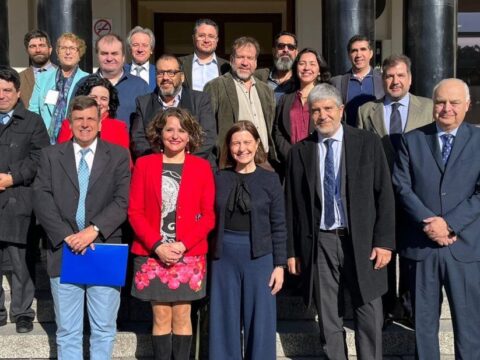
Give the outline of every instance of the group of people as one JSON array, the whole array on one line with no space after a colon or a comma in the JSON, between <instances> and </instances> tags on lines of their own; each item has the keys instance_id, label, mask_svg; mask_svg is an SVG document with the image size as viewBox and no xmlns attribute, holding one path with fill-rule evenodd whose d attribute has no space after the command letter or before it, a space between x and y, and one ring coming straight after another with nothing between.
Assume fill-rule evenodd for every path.
<instances>
[{"instance_id":1,"label":"group of people","mask_svg":"<svg viewBox=\"0 0 480 360\"><path fill-rule=\"evenodd\" d=\"M126 64L124 39L114 33L101 36L94 44L100 69L94 74L87 74L78 67L86 42L69 32L55 41L59 65L49 62L52 48L48 35L37 29L26 34L24 43L32 65L20 74L8 67L0 67L0 258L7 254L13 269L10 317L19 333L32 331L34 315L32 308L34 286L26 259L28 232L38 222L46 235L48 272L55 309L57 350L59 359L81 359L85 302L90 324L90 358L107 360L112 356L120 298L119 287L63 283L61 277L63 245L79 256L95 249L95 244L131 242L133 257L132 296L151 303L153 317L152 342L155 359L189 359L192 339L191 304L209 294L209 359L276 359L276 295L282 288L286 271L302 278L298 283L306 304L317 309L321 344L328 359L348 359L343 322L345 290L349 292L354 315L357 356L361 359L382 359L382 328L398 318L416 329L417 356L421 359L439 359L438 328L443 286L452 310L457 357L479 359L480 284L477 277L480 251L476 238L480 225L480 159L475 153L480 130L463 122L470 103L469 87L459 79L444 79L436 85L431 100L411 94L411 62L405 54L386 57L380 71L370 66L373 53L369 38L356 34L347 45L352 68L345 74L332 77L325 59L313 48L299 50L295 34L283 30L273 40L273 66L269 69L256 69L260 46L253 37L240 37L232 42L229 62L215 55L220 29L211 19L197 20L192 35L194 53L181 58L163 53L154 64L149 62L156 44L151 30L137 26L129 32L126 42L133 62ZM0 295L0 326L7 323L3 289ZM400 252L398 289L395 251ZM127 221L133 231L133 239L128 238Z\"/></svg>"}]
</instances>

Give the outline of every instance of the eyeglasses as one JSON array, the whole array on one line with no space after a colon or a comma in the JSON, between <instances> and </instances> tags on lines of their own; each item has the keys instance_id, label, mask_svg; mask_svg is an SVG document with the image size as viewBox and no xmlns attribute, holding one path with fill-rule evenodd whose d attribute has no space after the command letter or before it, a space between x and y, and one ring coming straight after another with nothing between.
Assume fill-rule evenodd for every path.
<instances>
[{"instance_id":1,"label":"eyeglasses","mask_svg":"<svg viewBox=\"0 0 480 360\"><path fill-rule=\"evenodd\" d=\"M164 71L160 70L156 72L156 76L158 77L162 77L166 74L167 76L172 78L173 77L177 74L182 72L182 70L166 70Z\"/></svg>"},{"instance_id":2,"label":"eyeglasses","mask_svg":"<svg viewBox=\"0 0 480 360\"><path fill-rule=\"evenodd\" d=\"M217 40L217 36L212 34L198 34L197 33L196 38L201 39L205 39L203 40L207 39L212 41Z\"/></svg>"},{"instance_id":3,"label":"eyeglasses","mask_svg":"<svg viewBox=\"0 0 480 360\"><path fill-rule=\"evenodd\" d=\"M72 52L76 52L80 49L78 47L68 46L70 47L64 46L59 46L58 49L59 52L66 52L68 51Z\"/></svg>"},{"instance_id":4,"label":"eyeglasses","mask_svg":"<svg viewBox=\"0 0 480 360\"><path fill-rule=\"evenodd\" d=\"M297 46L293 44L279 43L277 43L276 46L277 50L283 50L286 46L290 52L297 49Z\"/></svg>"}]
</instances>

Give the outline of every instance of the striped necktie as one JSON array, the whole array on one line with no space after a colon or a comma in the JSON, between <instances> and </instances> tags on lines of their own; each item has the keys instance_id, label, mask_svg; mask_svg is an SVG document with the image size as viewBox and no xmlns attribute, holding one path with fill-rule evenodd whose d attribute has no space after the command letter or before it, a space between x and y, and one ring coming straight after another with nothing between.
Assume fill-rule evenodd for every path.
<instances>
[{"instance_id":1,"label":"striped necktie","mask_svg":"<svg viewBox=\"0 0 480 360\"><path fill-rule=\"evenodd\" d=\"M76 216L76 220L79 231L85 229L85 203L89 180L89 176L90 172L85 157L91 150L88 148L80 150L81 154L81 158L79 163L77 175L78 175L79 191L79 200L77 208Z\"/></svg>"}]
</instances>

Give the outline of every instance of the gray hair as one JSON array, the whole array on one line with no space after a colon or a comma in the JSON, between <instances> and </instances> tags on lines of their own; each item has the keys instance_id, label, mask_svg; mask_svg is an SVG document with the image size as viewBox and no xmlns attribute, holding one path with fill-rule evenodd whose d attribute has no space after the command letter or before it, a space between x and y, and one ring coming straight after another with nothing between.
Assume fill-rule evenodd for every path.
<instances>
[{"instance_id":1,"label":"gray hair","mask_svg":"<svg viewBox=\"0 0 480 360\"><path fill-rule=\"evenodd\" d=\"M466 99L466 101L470 101L470 93L468 85L462 80L457 78L446 78L437 83L433 89L432 94L432 99L434 99L437 91L439 87L447 82L452 81L454 81L463 85L465 93Z\"/></svg>"},{"instance_id":2,"label":"gray hair","mask_svg":"<svg viewBox=\"0 0 480 360\"><path fill-rule=\"evenodd\" d=\"M330 99L335 101L338 107L343 105L342 98L338 89L331 85L327 83L322 83L315 86L310 92L307 99L310 109L312 104L318 101L326 100Z\"/></svg>"},{"instance_id":3,"label":"gray hair","mask_svg":"<svg viewBox=\"0 0 480 360\"><path fill-rule=\"evenodd\" d=\"M131 47L131 39L133 35L138 33L142 33L150 37L150 46L153 51L155 47L155 37L152 31L148 28L144 28L140 26L136 26L129 32L126 41L130 49Z\"/></svg>"}]
</instances>

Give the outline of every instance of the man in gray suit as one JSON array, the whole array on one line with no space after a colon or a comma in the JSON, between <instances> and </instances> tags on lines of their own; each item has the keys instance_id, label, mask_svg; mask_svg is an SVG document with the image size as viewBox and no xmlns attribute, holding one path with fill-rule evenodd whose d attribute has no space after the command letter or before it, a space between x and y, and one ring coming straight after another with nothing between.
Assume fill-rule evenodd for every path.
<instances>
[{"instance_id":1,"label":"man in gray suit","mask_svg":"<svg viewBox=\"0 0 480 360\"><path fill-rule=\"evenodd\" d=\"M217 24L211 19L198 19L195 24L192 37L194 48L194 53L180 58L183 66L185 78L182 86L198 91L202 91L206 83L215 78L228 72L229 68L228 61L222 58L217 57L215 53L219 38L219 29Z\"/></svg>"},{"instance_id":2,"label":"man in gray suit","mask_svg":"<svg viewBox=\"0 0 480 360\"><path fill-rule=\"evenodd\" d=\"M241 37L233 41L230 60L231 70L230 72L211 81L206 85L204 91L210 95L218 131L217 144L221 148L227 132L234 123L240 120L251 120L258 129L263 146L268 155L269 161L276 160L276 155L271 134L273 121L275 113L275 103L273 91L266 83L256 80L253 75L257 67L257 60L260 50L257 40L250 37Z\"/></svg>"},{"instance_id":3,"label":"man in gray suit","mask_svg":"<svg viewBox=\"0 0 480 360\"><path fill-rule=\"evenodd\" d=\"M73 137L72 141L45 148L42 152L38 174L34 184L34 210L48 237L47 262L47 270L50 280L57 326L56 339L60 359L78 360L83 359L82 343L84 306L85 298L90 322L90 359L111 359L116 331L116 321L120 300L120 287L97 286L61 283L60 274L64 244L79 256L83 255L88 247L95 249L95 243L120 243L122 239L121 226L126 219L130 180L129 155L127 150L116 145L104 142L97 137L100 126L100 113L95 100L85 96L80 96L73 99L69 116Z\"/></svg>"},{"instance_id":4,"label":"man in gray suit","mask_svg":"<svg viewBox=\"0 0 480 360\"><path fill-rule=\"evenodd\" d=\"M432 114L433 104L431 99L413 95L409 93L412 80L410 59L404 55L392 55L384 60L382 67L382 76L385 95L382 99L366 103L359 108L357 119L357 126L377 134L382 138L383 147L388 161L390 170L392 171L398 145L403 133L433 122ZM394 318L403 318L406 325L412 326L412 313L408 280L408 269L406 261L399 259L399 270L398 297L397 290L396 261L392 261L388 266L389 282L389 290L383 297L386 325ZM404 234L405 217L401 209L397 209L397 228L396 235L399 242Z\"/></svg>"}]
</instances>

